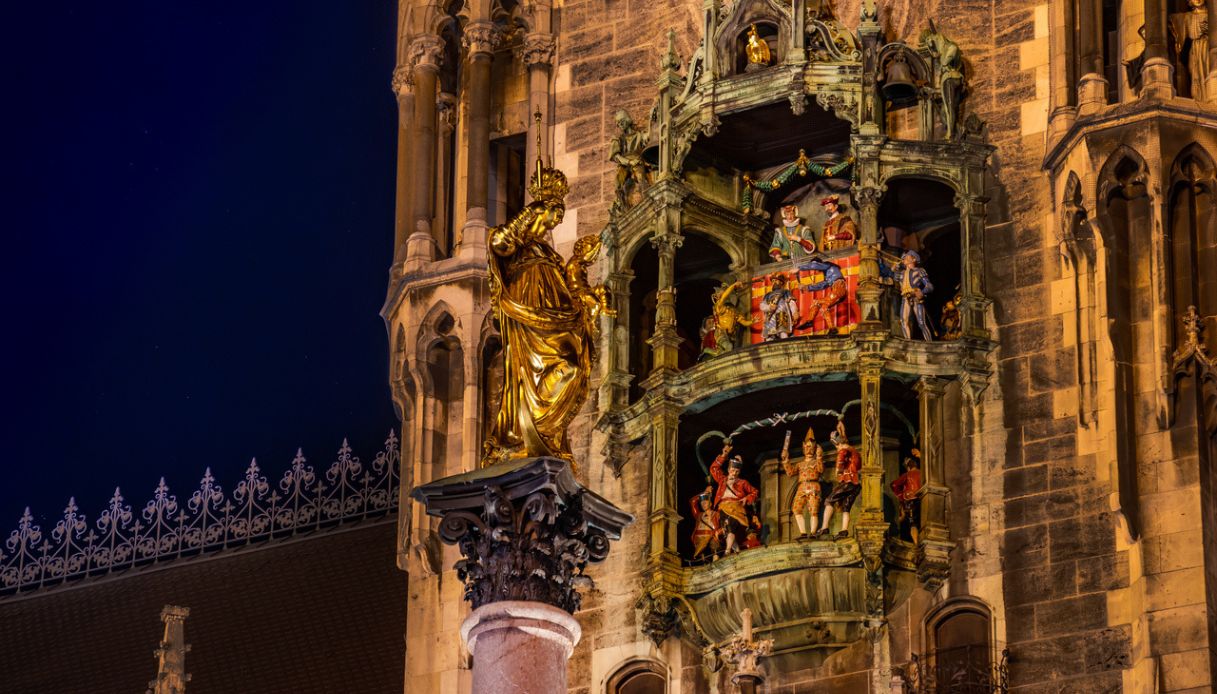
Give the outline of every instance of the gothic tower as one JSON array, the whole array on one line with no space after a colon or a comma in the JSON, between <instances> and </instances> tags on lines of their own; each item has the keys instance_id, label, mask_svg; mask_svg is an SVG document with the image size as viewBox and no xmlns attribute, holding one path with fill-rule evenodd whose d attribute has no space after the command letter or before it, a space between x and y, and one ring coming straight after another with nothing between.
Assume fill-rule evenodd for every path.
<instances>
[{"instance_id":1,"label":"gothic tower","mask_svg":"<svg viewBox=\"0 0 1217 694\"><path fill-rule=\"evenodd\" d=\"M570 431L582 482L638 519L601 565L577 615L584 634L569 663L572 692L733 692L730 642L745 625L774 645L761 664L768 691L1203 691L1217 679L1217 224L1214 213L1217 83L1206 31L1217 24L1215 0L717 0L401 3L394 88L399 108L396 235L384 315L391 340L390 385L402 419L402 502L397 563L409 576L405 692L460 692L471 686L458 630L467 609L453 565L460 555L438 540L436 522L405 496L412 486L476 468L502 376L501 341L489 317L486 232L522 209L528 173L539 156L565 172L572 186L553 244L566 256L577 238L598 233L605 248L596 273L611 289L618 315L604 318L591 398Z\"/></svg>"}]
</instances>

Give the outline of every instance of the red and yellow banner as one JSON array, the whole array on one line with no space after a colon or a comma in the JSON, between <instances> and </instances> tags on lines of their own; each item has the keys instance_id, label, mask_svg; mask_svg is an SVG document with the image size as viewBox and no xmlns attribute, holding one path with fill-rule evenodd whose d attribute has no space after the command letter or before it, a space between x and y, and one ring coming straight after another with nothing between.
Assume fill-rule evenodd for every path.
<instances>
[{"instance_id":1,"label":"red and yellow banner","mask_svg":"<svg viewBox=\"0 0 1217 694\"><path fill-rule=\"evenodd\" d=\"M797 302L799 318L793 336L826 335L830 327L824 315L817 316L811 325L805 325L812 314L813 302L828 296L831 290L827 288L815 291L808 291L802 288L824 280L824 272L799 270L788 262L763 267L771 271L753 277L751 284L751 308L754 318L760 318L751 329L751 344L760 344L763 340L763 314L760 308L761 300L770 289L772 277L780 274L787 279L787 285ZM847 285L847 296L830 309L834 314L838 334L844 335L852 331L861 318L856 297L860 255L854 254L831 259L841 270ZM797 284L793 283L791 279L797 279Z\"/></svg>"}]
</instances>

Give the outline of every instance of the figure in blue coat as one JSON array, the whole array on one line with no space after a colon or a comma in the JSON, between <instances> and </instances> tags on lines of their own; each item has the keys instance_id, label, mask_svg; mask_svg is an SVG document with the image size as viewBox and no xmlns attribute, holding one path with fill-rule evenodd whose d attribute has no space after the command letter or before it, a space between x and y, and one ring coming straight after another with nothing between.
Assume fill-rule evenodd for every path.
<instances>
[{"instance_id":1,"label":"figure in blue coat","mask_svg":"<svg viewBox=\"0 0 1217 694\"><path fill-rule=\"evenodd\" d=\"M887 273L899 289L901 298L901 306L900 319L903 335L907 339L912 339L912 319L915 318L924 340L933 341L932 333L928 325L924 303L924 297L933 291L933 286L925 269L919 266L920 256L916 251L908 250L903 254L900 264L892 267Z\"/></svg>"}]
</instances>

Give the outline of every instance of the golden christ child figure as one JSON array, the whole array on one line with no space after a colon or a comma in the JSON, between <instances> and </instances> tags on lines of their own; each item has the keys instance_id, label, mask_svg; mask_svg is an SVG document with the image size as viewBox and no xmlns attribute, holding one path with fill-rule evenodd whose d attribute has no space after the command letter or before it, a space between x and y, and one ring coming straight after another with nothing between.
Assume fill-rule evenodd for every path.
<instances>
[{"instance_id":1,"label":"golden christ child figure","mask_svg":"<svg viewBox=\"0 0 1217 694\"><path fill-rule=\"evenodd\" d=\"M545 166L539 160L528 190L534 200L507 224L491 228L488 233L489 266L492 312L502 338L504 351L503 388L501 403L483 451L482 466L528 457L557 457L574 463L566 430L586 399L597 334L596 316L608 310L605 288L588 286L586 271L599 249L598 237L585 237L576 243L574 256L566 264L550 244L550 233L563 220L568 183L563 172Z\"/></svg>"},{"instance_id":2,"label":"golden christ child figure","mask_svg":"<svg viewBox=\"0 0 1217 694\"><path fill-rule=\"evenodd\" d=\"M809 428L802 443L803 457L798 463L790 461L788 445L783 447L780 462L786 474L797 478L797 486L791 509L799 531L799 539L805 539L817 532L822 493L820 480L823 469L823 450L815 440L813 428ZM806 517L810 515L810 528Z\"/></svg>"}]
</instances>

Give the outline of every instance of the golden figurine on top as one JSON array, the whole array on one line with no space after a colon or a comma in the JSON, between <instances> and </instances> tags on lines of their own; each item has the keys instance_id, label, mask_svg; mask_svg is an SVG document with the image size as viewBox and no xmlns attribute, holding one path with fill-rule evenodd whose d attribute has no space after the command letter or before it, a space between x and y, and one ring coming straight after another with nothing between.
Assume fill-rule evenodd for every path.
<instances>
[{"instance_id":1,"label":"golden figurine on top","mask_svg":"<svg viewBox=\"0 0 1217 694\"><path fill-rule=\"evenodd\" d=\"M752 24L747 35L746 54L748 64L745 71L750 71L768 66L772 61L771 51L767 41L758 34L756 25Z\"/></svg>"},{"instance_id":2,"label":"golden figurine on top","mask_svg":"<svg viewBox=\"0 0 1217 694\"><path fill-rule=\"evenodd\" d=\"M551 232L564 219L564 199L570 188L563 172L544 165L538 153L537 168L528 187L533 200L508 223L488 230L489 267L492 313L502 338L504 353L503 391L498 411L483 450L482 466L528 457L557 457L574 463L566 430L588 395L598 317L602 312L612 316L604 286L592 287L587 283L587 269L600 250L599 237L591 236L579 240L568 263L552 247ZM541 114L535 113L539 134Z\"/></svg>"}]
</instances>

